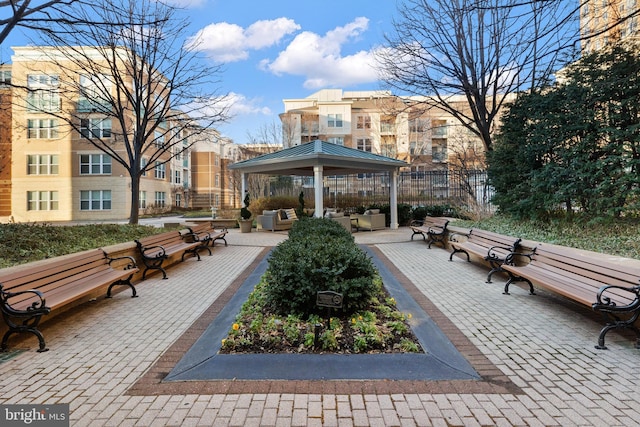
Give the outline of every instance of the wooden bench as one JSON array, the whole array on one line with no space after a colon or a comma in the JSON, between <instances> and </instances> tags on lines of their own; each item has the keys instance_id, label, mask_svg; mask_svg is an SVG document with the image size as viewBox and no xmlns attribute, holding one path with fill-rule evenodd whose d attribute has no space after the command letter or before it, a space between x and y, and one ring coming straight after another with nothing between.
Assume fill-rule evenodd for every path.
<instances>
[{"instance_id":1,"label":"wooden bench","mask_svg":"<svg viewBox=\"0 0 640 427\"><path fill-rule=\"evenodd\" d=\"M637 334L636 348L640 348L640 331L633 325L640 314L639 290L640 276L640 268L609 262L602 256L591 256L574 249L539 243L532 254L518 254L517 258L524 257L529 259L528 263L520 266L513 265L514 259L509 258L502 267L510 276L504 288L504 294L509 294L509 287L511 283L522 281L529 285L530 294L534 294L533 282L543 287L602 313L607 323L601 330L596 348L605 349L605 334L612 329L629 328Z\"/></svg>"},{"instance_id":2,"label":"wooden bench","mask_svg":"<svg viewBox=\"0 0 640 427\"><path fill-rule=\"evenodd\" d=\"M89 297L107 287L107 298L110 298L113 286L124 285L131 287L133 297L137 296L136 290L130 281L134 274L139 271L132 257L109 258L101 248L71 255L59 257L41 262L3 271L0 277L0 303L3 316L8 328L3 337L0 349L6 352L8 339L12 334L28 332L35 335L39 341L39 352L47 351L44 337L38 329L38 324L43 316L66 307L82 298Z\"/></svg>"},{"instance_id":3,"label":"wooden bench","mask_svg":"<svg viewBox=\"0 0 640 427\"><path fill-rule=\"evenodd\" d=\"M219 229L207 222L203 222L195 225L186 226L193 240L202 242L203 246L209 250L209 254L212 254L208 246L214 247L215 241L220 240L224 241L225 246L228 246L226 239L228 232L226 227Z\"/></svg>"},{"instance_id":4,"label":"wooden bench","mask_svg":"<svg viewBox=\"0 0 640 427\"><path fill-rule=\"evenodd\" d=\"M448 219L440 217L431 217L427 216L423 221L414 221L409 225L413 231L411 238L412 241L416 234L422 235L423 239L428 242L428 247L431 248L431 244L436 243L440 243L445 248L445 240L447 233L447 228L449 221Z\"/></svg>"},{"instance_id":5,"label":"wooden bench","mask_svg":"<svg viewBox=\"0 0 640 427\"><path fill-rule=\"evenodd\" d=\"M200 256L198 252L201 248L201 241L187 241L180 231L172 231L142 238L135 241L138 250L145 266L142 277L143 281L146 277L146 273L150 270L160 270L163 274L163 279L167 279L167 275L166 271L163 267L163 263L173 255L181 255L181 261L184 261L186 255L190 254L196 257L200 262Z\"/></svg>"},{"instance_id":6,"label":"wooden bench","mask_svg":"<svg viewBox=\"0 0 640 427\"><path fill-rule=\"evenodd\" d=\"M521 239L488 231L476 229L472 229L467 235L452 234L448 239L453 250L448 261L453 261L453 256L457 253L465 253L468 262L470 262L470 254L478 256L489 262L491 269L487 277L486 283L491 283L491 278L494 273L503 271L501 266L509 255L520 250L520 245ZM464 236L465 240L458 241L458 236Z\"/></svg>"}]
</instances>

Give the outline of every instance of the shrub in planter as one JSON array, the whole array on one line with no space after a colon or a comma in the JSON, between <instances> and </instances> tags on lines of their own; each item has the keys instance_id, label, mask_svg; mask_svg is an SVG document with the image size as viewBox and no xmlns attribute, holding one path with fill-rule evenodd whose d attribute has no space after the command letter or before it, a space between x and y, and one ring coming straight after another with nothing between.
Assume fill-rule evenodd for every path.
<instances>
[{"instance_id":1,"label":"shrub in planter","mask_svg":"<svg viewBox=\"0 0 640 427\"><path fill-rule=\"evenodd\" d=\"M352 236L337 222L323 218L305 218L296 222L290 231L289 238L275 248L269 260L269 265L266 275L267 285L265 290L267 303L277 312L283 314L295 314L306 316L315 313L325 313L325 309L320 310L316 305L317 291L333 291L343 294L343 312L350 313L365 308L381 288L373 281L376 272L370 258L355 243Z\"/></svg>"}]
</instances>

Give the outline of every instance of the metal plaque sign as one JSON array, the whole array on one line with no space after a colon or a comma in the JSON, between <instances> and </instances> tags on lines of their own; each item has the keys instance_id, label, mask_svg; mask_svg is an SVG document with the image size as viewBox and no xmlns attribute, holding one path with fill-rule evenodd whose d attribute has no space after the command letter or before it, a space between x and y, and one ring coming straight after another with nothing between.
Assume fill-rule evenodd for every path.
<instances>
[{"instance_id":1,"label":"metal plaque sign","mask_svg":"<svg viewBox=\"0 0 640 427\"><path fill-rule=\"evenodd\" d=\"M337 308L342 308L343 304L343 295L339 293L331 291L318 291L317 294L316 305L320 307Z\"/></svg>"}]
</instances>

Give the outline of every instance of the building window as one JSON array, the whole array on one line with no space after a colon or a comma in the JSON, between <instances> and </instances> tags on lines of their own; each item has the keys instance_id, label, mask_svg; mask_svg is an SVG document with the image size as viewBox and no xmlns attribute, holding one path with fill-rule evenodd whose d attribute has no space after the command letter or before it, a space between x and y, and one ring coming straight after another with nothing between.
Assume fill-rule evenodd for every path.
<instances>
[{"instance_id":1,"label":"building window","mask_svg":"<svg viewBox=\"0 0 640 427\"><path fill-rule=\"evenodd\" d=\"M80 155L80 174L84 175L91 174L111 174L112 170L111 161L111 157L106 154L94 154L90 155Z\"/></svg>"},{"instance_id":2,"label":"building window","mask_svg":"<svg viewBox=\"0 0 640 427\"><path fill-rule=\"evenodd\" d=\"M214 185L215 187L219 187L220 185L220 174L216 174L215 176Z\"/></svg>"},{"instance_id":3,"label":"building window","mask_svg":"<svg viewBox=\"0 0 640 427\"><path fill-rule=\"evenodd\" d=\"M97 138L111 138L111 119L99 118L93 118L91 119L81 119L80 130L81 136L88 139Z\"/></svg>"},{"instance_id":4,"label":"building window","mask_svg":"<svg viewBox=\"0 0 640 427\"><path fill-rule=\"evenodd\" d=\"M142 173L141 176L145 177L147 176L147 172L146 168L147 164L147 159L143 158L141 160L141 169Z\"/></svg>"},{"instance_id":5,"label":"building window","mask_svg":"<svg viewBox=\"0 0 640 427\"><path fill-rule=\"evenodd\" d=\"M80 76L80 96L78 101L77 112L93 112L97 111L104 112L111 111L109 99L104 99L111 91L111 83L106 76L100 75L86 76Z\"/></svg>"},{"instance_id":6,"label":"building window","mask_svg":"<svg viewBox=\"0 0 640 427\"><path fill-rule=\"evenodd\" d=\"M413 133L422 133L427 132L427 131L429 127L429 123L427 119L418 119L420 118L412 120L409 122L409 131Z\"/></svg>"},{"instance_id":7,"label":"building window","mask_svg":"<svg viewBox=\"0 0 640 427\"><path fill-rule=\"evenodd\" d=\"M329 139L328 137L328 142L337 145L344 146L344 137L330 137Z\"/></svg>"},{"instance_id":8,"label":"building window","mask_svg":"<svg viewBox=\"0 0 640 427\"><path fill-rule=\"evenodd\" d=\"M357 116L356 121L356 128L359 129L371 129L371 117L369 116Z\"/></svg>"},{"instance_id":9,"label":"building window","mask_svg":"<svg viewBox=\"0 0 640 427\"><path fill-rule=\"evenodd\" d=\"M158 148L164 148L165 143L164 142L164 134L160 131L156 131L158 130L154 131L154 145Z\"/></svg>"},{"instance_id":10,"label":"building window","mask_svg":"<svg viewBox=\"0 0 640 427\"><path fill-rule=\"evenodd\" d=\"M164 163L156 162L156 165L154 170L154 174L155 178L160 179L165 179L166 177L166 166Z\"/></svg>"},{"instance_id":11,"label":"building window","mask_svg":"<svg viewBox=\"0 0 640 427\"><path fill-rule=\"evenodd\" d=\"M27 175L54 175L58 174L59 168L59 155L27 155Z\"/></svg>"},{"instance_id":12,"label":"building window","mask_svg":"<svg viewBox=\"0 0 640 427\"><path fill-rule=\"evenodd\" d=\"M27 137L30 139L50 139L58 137L58 119L28 119L28 132Z\"/></svg>"},{"instance_id":13,"label":"building window","mask_svg":"<svg viewBox=\"0 0 640 427\"><path fill-rule=\"evenodd\" d=\"M44 211L57 210L59 209L58 192L56 191L27 191L27 210L32 211Z\"/></svg>"},{"instance_id":14,"label":"building window","mask_svg":"<svg viewBox=\"0 0 640 427\"><path fill-rule=\"evenodd\" d=\"M0 70L0 87L5 86L10 86L11 84L11 71L9 70Z\"/></svg>"},{"instance_id":15,"label":"building window","mask_svg":"<svg viewBox=\"0 0 640 427\"><path fill-rule=\"evenodd\" d=\"M343 126L342 114L328 114L328 127L333 128L342 128Z\"/></svg>"},{"instance_id":16,"label":"building window","mask_svg":"<svg viewBox=\"0 0 640 427\"><path fill-rule=\"evenodd\" d=\"M139 194L139 208L144 209L148 206L146 206L147 196L146 191L140 191Z\"/></svg>"},{"instance_id":17,"label":"building window","mask_svg":"<svg viewBox=\"0 0 640 427\"><path fill-rule=\"evenodd\" d=\"M165 207L166 205L166 193L164 192L155 192L155 206L158 207Z\"/></svg>"},{"instance_id":18,"label":"building window","mask_svg":"<svg viewBox=\"0 0 640 427\"><path fill-rule=\"evenodd\" d=\"M175 194L175 206L177 207L181 207L181 194Z\"/></svg>"},{"instance_id":19,"label":"building window","mask_svg":"<svg viewBox=\"0 0 640 427\"><path fill-rule=\"evenodd\" d=\"M57 75L27 75L27 84L29 91L27 94L27 108L29 111L50 112L58 112L61 108L61 104L59 92L59 79Z\"/></svg>"},{"instance_id":20,"label":"building window","mask_svg":"<svg viewBox=\"0 0 640 427\"><path fill-rule=\"evenodd\" d=\"M111 190L89 190L87 191L80 191L80 210L111 210Z\"/></svg>"},{"instance_id":21,"label":"building window","mask_svg":"<svg viewBox=\"0 0 640 427\"><path fill-rule=\"evenodd\" d=\"M181 184L182 179L181 172L180 170L175 170L174 173L174 184Z\"/></svg>"},{"instance_id":22,"label":"building window","mask_svg":"<svg viewBox=\"0 0 640 427\"><path fill-rule=\"evenodd\" d=\"M446 145L436 145L434 144L432 148L432 156L433 162L446 162L447 160L447 149Z\"/></svg>"},{"instance_id":23,"label":"building window","mask_svg":"<svg viewBox=\"0 0 640 427\"><path fill-rule=\"evenodd\" d=\"M372 144L370 139L366 138L359 138L361 139L357 139L357 149L362 151L371 152L372 152Z\"/></svg>"}]
</instances>

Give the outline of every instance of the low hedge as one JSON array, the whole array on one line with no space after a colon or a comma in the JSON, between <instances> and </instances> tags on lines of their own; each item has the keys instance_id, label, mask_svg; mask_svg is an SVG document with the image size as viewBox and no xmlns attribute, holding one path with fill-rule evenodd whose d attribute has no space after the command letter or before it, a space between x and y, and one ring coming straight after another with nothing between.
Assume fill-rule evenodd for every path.
<instances>
[{"instance_id":1,"label":"low hedge","mask_svg":"<svg viewBox=\"0 0 640 427\"><path fill-rule=\"evenodd\" d=\"M267 303L279 314L293 314L307 316L311 314L323 313L325 309L319 309L316 305L317 291L334 291L343 295L343 311L347 314L367 307L380 288L374 281L376 271L369 256L356 245L351 234L338 223L330 219L320 218L303 218L295 223L289 234L289 238L275 248L269 260L269 264L266 274L267 286L265 291Z\"/></svg>"}]
</instances>

